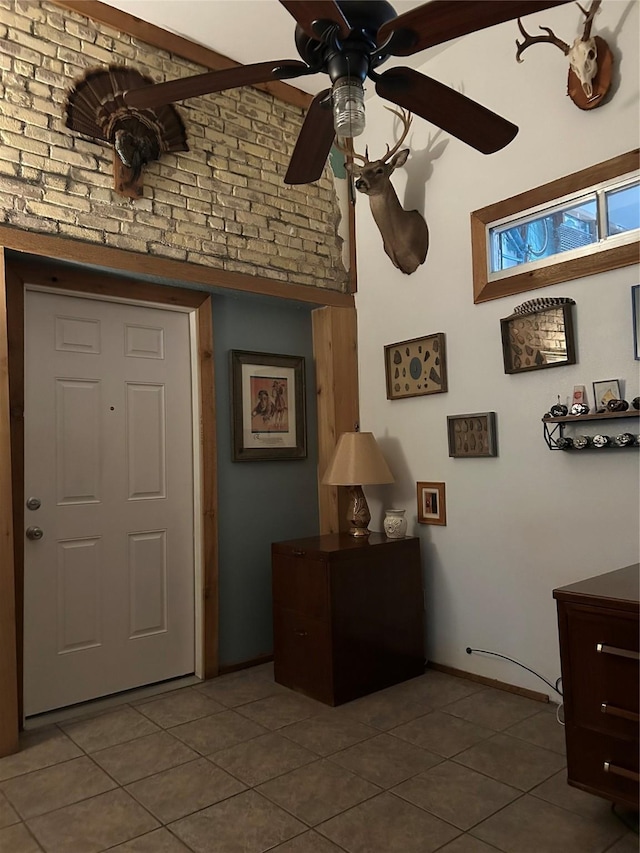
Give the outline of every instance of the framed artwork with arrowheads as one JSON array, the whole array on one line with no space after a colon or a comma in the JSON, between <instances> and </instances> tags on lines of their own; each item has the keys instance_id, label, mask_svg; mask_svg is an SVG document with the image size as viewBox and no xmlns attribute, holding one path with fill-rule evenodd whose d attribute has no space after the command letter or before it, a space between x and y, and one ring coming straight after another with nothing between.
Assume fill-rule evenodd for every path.
<instances>
[{"instance_id":1,"label":"framed artwork with arrowheads","mask_svg":"<svg viewBox=\"0 0 640 853\"><path fill-rule=\"evenodd\" d=\"M447 379L445 333L436 333L426 336L384 346L387 399L396 399L441 393L448 391Z\"/></svg>"}]
</instances>

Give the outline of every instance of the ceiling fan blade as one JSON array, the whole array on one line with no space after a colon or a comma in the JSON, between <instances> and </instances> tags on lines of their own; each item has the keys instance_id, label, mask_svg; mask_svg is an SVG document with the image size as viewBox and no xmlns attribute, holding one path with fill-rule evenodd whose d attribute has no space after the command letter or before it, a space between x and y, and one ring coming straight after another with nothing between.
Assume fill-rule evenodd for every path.
<instances>
[{"instance_id":1,"label":"ceiling fan blade","mask_svg":"<svg viewBox=\"0 0 640 853\"><path fill-rule=\"evenodd\" d=\"M351 30L349 23L334 0L280 0L281 5L289 12L304 31L310 38L317 39L321 36L324 28L314 29L313 24L317 21L331 22L338 25L340 37L347 38Z\"/></svg>"},{"instance_id":2,"label":"ceiling fan blade","mask_svg":"<svg viewBox=\"0 0 640 853\"><path fill-rule=\"evenodd\" d=\"M565 3L570 0L432 0L383 24L378 31L377 40L379 46L391 39L384 52L399 56L406 56L461 36L510 20Z\"/></svg>"},{"instance_id":3,"label":"ceiling fan blade","mask_svg":"<svg viewBox=\"0 0 640 853\"><path fill-rule=\"evenodd\" d=\"M517 135L518 127L474 101L445 85L410 68L400 67L390 69L380 76L376 84L376 92L382 97L404 108L434 124L484 154L494 153L505 146Z\"/></svg>"},{"instance_id":4,"label":"ceiling fan blade","mask_svg":"<svg viewBox=\"0 0 640 853\"><path fill-rule=\"evenodd\" d=\"M330 98L330 89L326 89L316 95L311 104L304 121L295 146L284 181L287 184L297 184L310 183L316 180L321 176L335 136Z\"/></svg>"},{"instance_id":5,"label":"ceiling fan blade","mask_svg":"<svg viewBox=\"0 0 640 853\"><path fill-rule=\"evenodd\" d=\"M130 90L124 95L125 102L133 107L144 108L154 107L189 98L237 87L298 76L307 71L307 64L297 60L278 60L241 66L236 66L223 70L206 72L202 74L147 86Z\"/></svg>"}]
</instances>

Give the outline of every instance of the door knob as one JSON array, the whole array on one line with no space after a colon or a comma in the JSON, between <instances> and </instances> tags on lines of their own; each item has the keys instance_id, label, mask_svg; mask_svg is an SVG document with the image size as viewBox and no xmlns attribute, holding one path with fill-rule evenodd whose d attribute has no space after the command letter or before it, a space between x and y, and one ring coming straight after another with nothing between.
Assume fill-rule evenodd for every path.
<instances>
[{"instance_id":1,"label":"door knob","mask_svg":"<svg viewBox=\"0 0 640 853\"><path fill-rule=\"evenodd\" d=\"M35 526L29 526L26 530L26 537L30 540L40 540L44 534L43 530L39 527Z\"/></svg>"}]
</instances>

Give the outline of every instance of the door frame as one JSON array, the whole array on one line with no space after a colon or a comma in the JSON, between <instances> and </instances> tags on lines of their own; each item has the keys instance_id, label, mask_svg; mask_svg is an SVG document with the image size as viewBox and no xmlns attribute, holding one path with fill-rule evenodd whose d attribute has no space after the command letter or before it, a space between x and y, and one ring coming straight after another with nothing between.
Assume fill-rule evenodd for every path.
<instances>
[{"instance_id":1,"label":"door frame","mask_svg":"<svg viewBox=\"0 0 640 853\"><path fill-rule=\"evenodd\" d=\"M194 350L197 364L197 397L194 401L194 413L198 413L199 446L194 448L199 459L199 501L194 507L195 557L196 580L201 579L195 593L200 605L196 607L196 637L200 636L200 645L196 649L195 660L200 663L200 672L205 679L218 675L218 548L215 508L217 503L215 394L213 360L213 330L211 297L209 293L135 280L120 273L116 276L92 270L62 267L56 268L55 262L12 261L7 264L7 322L9 349L9 388L11 423L11 448L14 516L13 520L17 678L18 688L18 721L22 720L23 626L24 580L24 334L24 301L25 285L34 285L40 290L100 298L126 303L147 304L151 307L185 308L195 315L196 338Z\"/></svg>"}]
</instances>

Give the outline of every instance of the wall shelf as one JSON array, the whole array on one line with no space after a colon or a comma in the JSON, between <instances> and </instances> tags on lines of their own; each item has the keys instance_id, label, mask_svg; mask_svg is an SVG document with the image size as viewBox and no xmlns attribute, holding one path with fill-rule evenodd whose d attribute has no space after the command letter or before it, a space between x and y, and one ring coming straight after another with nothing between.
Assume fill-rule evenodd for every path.
<instances>
[{"instance_id":1,"label":"wall shelf","mask_svg":"<svg viewBox=\"0 0 640 853\"><path fill-rule=\"evenodd\" d=\"M591 444L587 447L579 449L571 446L566 447L562 446L563 442L559 440L565 438L565 429L568 425L575 426L585 422L592 422L597 421L604 422L624 419L638 422L640 418L640 410L628 410L624 412L606 412L583 415L569 415L557 417L550 416L542 418L544 438L550 450L575 450L579 452L583 449L594 450L622 450L639 446L639 440L636 433L634 443L621 447L612 444L602 448L596 447Z\"/></svg>"}]
</instances>

